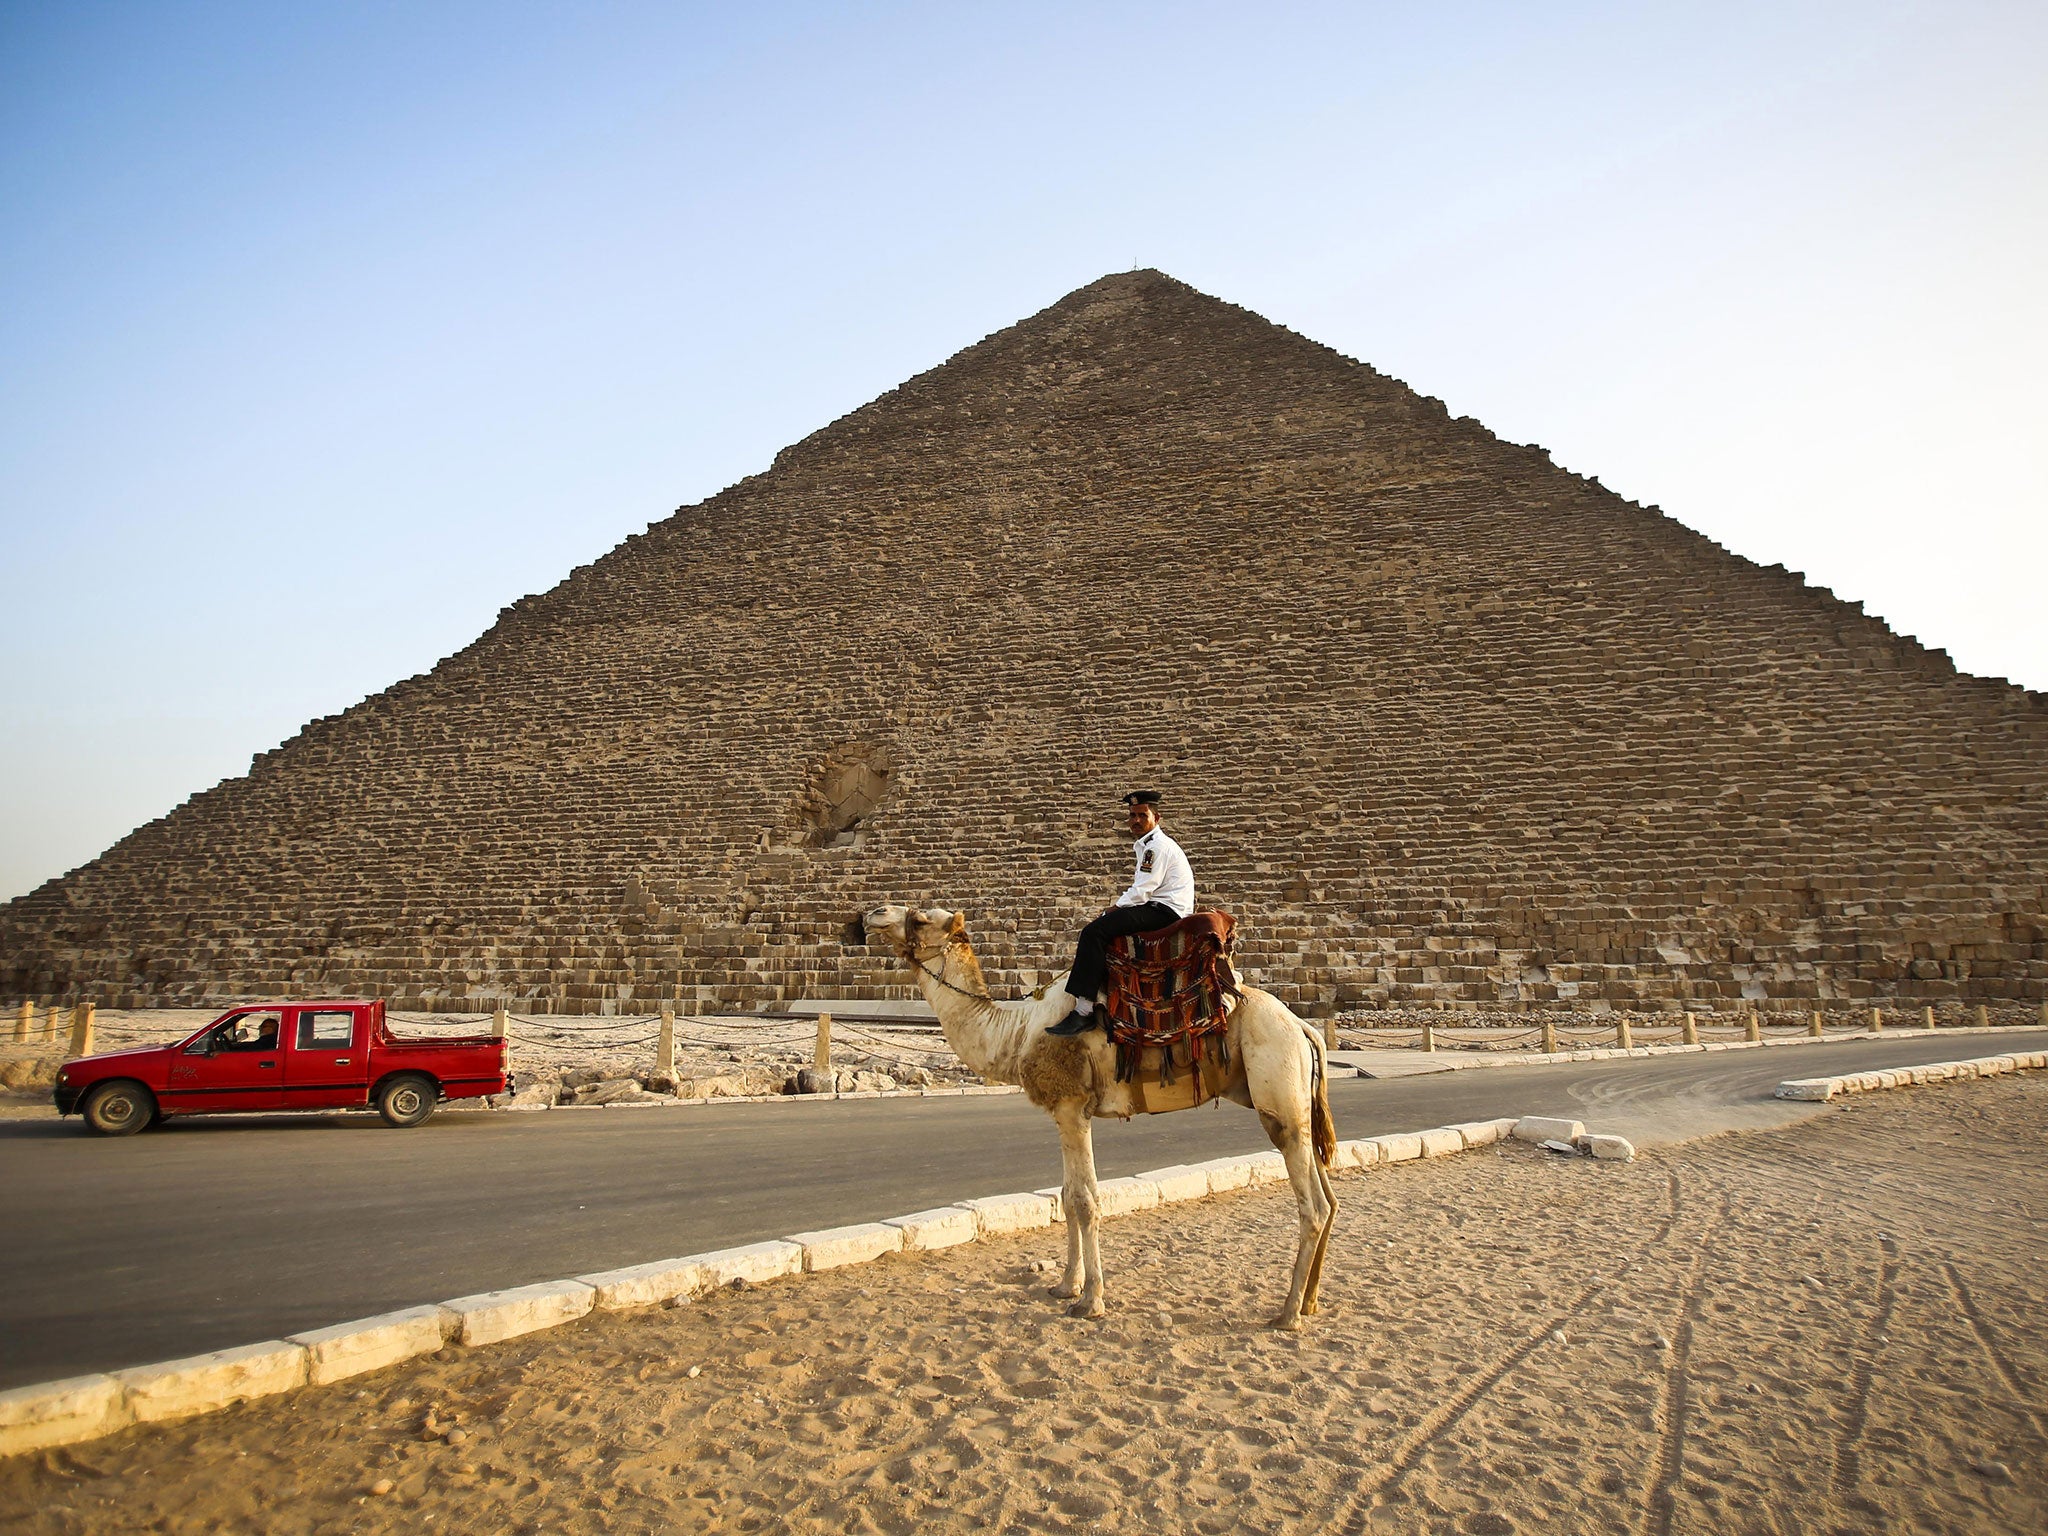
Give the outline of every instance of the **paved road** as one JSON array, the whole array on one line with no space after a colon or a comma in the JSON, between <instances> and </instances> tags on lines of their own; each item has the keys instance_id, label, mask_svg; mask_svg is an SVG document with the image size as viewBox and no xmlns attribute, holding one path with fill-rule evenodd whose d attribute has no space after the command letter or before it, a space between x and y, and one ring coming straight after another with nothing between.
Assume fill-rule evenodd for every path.
<instances>
[{"instance_id":1,"label":"paved road","mask_svg":"<svg viewBox=\"0 0 2048 1536\"><path fill-rule=\"evenodd\" d=\"M1047 1118L1014 1096L504 1115L445 1115L412 1132L392 1131L373 1118L241 1117L179 1121L137 1137L102 1141L55 1119L0 1121L0 1284L8 1321L0 1333L0 1388L237 1345L395 1308L1059 1182L1057 1144ZM1777 1082L1792 1077L1993 1054L2040 1035L1902 1035L1895 1039L1567 1065L1478 1069L1391 1081L1337 1079L1331 1090L1340 1136L1353 1137L1513 1113L1563 1113L1646 1142L1790 1121L1818 1110L1769 1098ZM1230 1105L1097 1127L1097 1159L1103 1177L1266 1147L1251 1114Z\"/></svg>"}]
</instances>

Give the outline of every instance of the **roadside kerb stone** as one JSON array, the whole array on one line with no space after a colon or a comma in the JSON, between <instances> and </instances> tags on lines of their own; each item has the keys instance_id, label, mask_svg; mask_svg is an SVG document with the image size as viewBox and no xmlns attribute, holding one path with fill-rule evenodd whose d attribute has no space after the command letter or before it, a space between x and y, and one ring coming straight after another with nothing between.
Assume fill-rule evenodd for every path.
<instances>
[{"instance_id":1,"label":"roadside kerb stone","mask_svg":"<svg viewBox=\"0 0 2048 1536\"><path fill-rule=\"evenodd\" d=\"M1634 1161L1635 1151L1633 1144L1620 1135L1592 1134L1586 1137L1587 1148L1595 1159L1614 1161Z\"/></svg>"},{"instance_id":2,"label":"roadside kerb stone","mask_svg":"<svg viewBox=\"0 0 2048 1536\"><path fill-rule=\"evenodd\" d=\"M1207 1176L1211 1195L1230 1192L1248 1187L1251 1177L1251 1169L1246 1158L1240 1156L1212 1159L1191 1166L1200 1170Z\"/></svg>"},{"instance_id":3,"label":"roadside kerb stone","mask_svg":"<svg viewBox=\"0 0 2048 1536\"><path fill-rule=\"evenodd\" d=\"M1108 1180L1098 1180L1098 1211L1102 1217L1116 1217L1156 1208L1161 1204L1159 1186L1145 1177L1122 1177Z\"/></svg>"},{"instance_id":4,"label":"roadside kerb stone","mask_svg":"<svg viewBox=\"0 0 2048 1536\"><path fill-rule=\"evenodd\" d=\"M129 1410L137 1423L164 1421L215 1411L241 1400L265 1397L308 1384L308 1351L297 1343L274 1340L111 1373L126 1390Z\"/></svg>"},{"instance_id":5,"label":"roadside kerb stone","mask_svg":"<svg viewBox=\"0 0 2048 1536\"><path fill-rule=\"evenodd\" d=\"M900 1228L902 1235L902 1246L905 1251L931 1251L974 1241L979 1234L975 1212L963 1206L943 1207L888 1219L886 1224Z\"/></svg>"},{"instance_id":6,"label":"roadside kerb stone","mask_svg":"<svg viewBox=\"0 0 2048 1536\"><path fill-rule=\"evenodd\" d=\"M758 1284L802 1273L803 1249L785 1238L734 1247L691 1256L685 1262L694 1262L702 1273L704 1290L732 1285L735 1281Z\"/></svg>"},{"instance_id":7,"label":"roadside kerb stone","mask_svg":"<svg viewBox=\"0 0 2048 1536\"><path fill-rule=\"evenodd\" d=\"M1512 1133L1515 1138L1535 1143L1551 1140L1574 1142L1586 1132L1582 1122L1556 1117L1530 1115L1516 1121Z\"/></svg>"},{"instance_id":8,"label":"roadside kerb stone","mask_svg":"<svg viewBox=\"0 0 2048 1536\"><path fill-rule=\"evenodd\" d=\"M1434 1128L1418 1133L1422 1157L1432 1158L1458 1154L1465 1150L1466 1145L1463 1137L1458 1130L1451 1128Z\"/></svg>"},{"instance_id":9,"label":"roadside kerb stone","mask_svg":"<svg viewBox=\"0 0 2048 1536\"><path fill-rule=\"evenodd\" d=\"M810 1273L871 1261L881 1255L900 1251L903 1245L903 1229L885 1222L871 1222L796 1234L786 1239L801 1248L803 1271Z\"/></svg>"},{"instance_id":10,"label":"roadside kerb stone","mask_svg":"<svg viewBox=\"0 0 2048 1536\"><path fill-rule=\"evenodd\" d=\"M1158 1190L1159 1204L1165 1205L1206 1198L1209 1193L1209 1179L1206 1171L1189 1165L1172 1165L1141 1173L1137 1177L1153 1184Z\"/></svg>"},{"instance_id":11,"label":"roadside kerb stone","mask_svg":"<svg viewBox=\"0 0 2048 1536\"><path fill-rule=\"evenodd\" d=\"M2037 1070L2048 1064L2048 1052L2022 1052L1998 1056L1879 1071L1782 1081L1776 1088L1774 1097L1794 1101L1825 1102L1837 1096L1954 1081L1968 1081L2005 1075L2022 1070Z\"/></svg>"},{"instance_id":12,"label":"roadside kerb stone","mask_svg":"<svg viewBox=\"0 0 2048 1536\"><path fill-rule=\"evenodd\" d=\"M448 1342L458 1320L438 1306L423 1306L396 1311L288 1336L286 1342L304 1347L308 1358L308 1385L320 1386L440 1350Z\"/></svg>"},{"instance_id":13,"label":"roadside kerb stone","mask_svg":"<svg viewBox=\"0 0 2048 1536\"><path fill-rule=\"evenodd\" d=\"M457 1318L456 1341L466 1346L492 1343L553 1327L580 1318L593 1310L596 1294L594 1286L575 1280L561 1280L456 1298L440 1304Z\"/></svg>"},{"instance_id":14,"label":"roadside kerb stone","mask_svg":"<svg viewBox=\"0 0 2048 1536\"><path fill-rule=\"evenodd\" d=\"M1383 1165L1419 1159L1423 1156L1421 1133L1391 1133L1369 1138L1379 1149L1378 1162Z\"/></svg>"},{"instance_id":15,"label":"roadside kerb stone","mask_svg":"<svg viewBox=\"0 0 2048 1536\"><path fill-rule=\"evenodd\" d=\"M1053 1202L1049 1197L1033 1193L1018 1193L961 1200L959 1204L975 1213L979 1233L983 1236L1001 1235L1047 1227L1053 1224Z\"/></svg>"},{"instance_id":16,"label":"roadside kerb stone","mask_svg":"<svg viewBox=\"0 0 2048 1536\"><path fill-rule=\"evenodd\" d=\"M1333 1160L1333 1167L1342 1168L1372 1169L1378 1166L1381 1160L1382 1148L1378 1142L1370 1139L1355 1139L1338 1142Z\"/></svg>"},{"instance_id":17,"label":"roadside kerb stone","mask_svg":"<svg viewBox=\"0 0 2048 1536\"><path fill-rule=\"evenodd\" d=\"M595 1291L594 1310L619 1311L641 1307L679 1304L706 1287L706 1276L700 1261L689 1257L663 1260L575 1277Z\"/></svg>"},{"instance_id":18,"label":"roadside kerb stone","mask_svg":"<svg viewBox=\"0 0 2048 1536\"><path fill-rule=\"evenodd\" d=\"M133 1423L124 1386L110 1374L92 1374L0 1392L0 1455L12 1455L99 1438Z\"/></svg>"}]
</instances>

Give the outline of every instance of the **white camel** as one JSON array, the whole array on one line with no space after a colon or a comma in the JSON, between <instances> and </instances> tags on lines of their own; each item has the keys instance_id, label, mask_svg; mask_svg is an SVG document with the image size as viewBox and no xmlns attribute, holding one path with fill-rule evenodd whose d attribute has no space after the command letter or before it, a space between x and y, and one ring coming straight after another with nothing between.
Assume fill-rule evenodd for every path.
<instances>
[{"instance_id":1,"label":"white camel","mask_svg":"<svg viewBox=\"0 0 2048 1536\"><path fill-rule=\"evenodd\" d=\"M1002 1003L991 997L959 913L888 905L868 912L862 920L869 944L886 945L912 966L951 1046L965 1064L993 1082L1016 1084L1055 1120L1061 1140L1067 1263L1056 1296L1075 1298L1073 1316L1103 1315L1103 1275L1097 1235L1099 1201L1092 1145L1092 1118L1129 1116L1135 1108L1130 1084L1116 1081L1114 1046L1099 1029L1066 1038L1046 1034L1072 1007L1062 976L1039 996ZM1328 1101L1323 1043L1306 1024L1269 993L1245 985L1228 1019L1229 1075L1221 1095L1254 1110L1285 1162L1299 1217L1298 1245L1287 1302L1271 1322L1281 1329L1299 1329L1302 1315L1317 1312L1322 1261L1337 1207L1327 1170L1336 1142Z\"/></svg>"}]
</instances>

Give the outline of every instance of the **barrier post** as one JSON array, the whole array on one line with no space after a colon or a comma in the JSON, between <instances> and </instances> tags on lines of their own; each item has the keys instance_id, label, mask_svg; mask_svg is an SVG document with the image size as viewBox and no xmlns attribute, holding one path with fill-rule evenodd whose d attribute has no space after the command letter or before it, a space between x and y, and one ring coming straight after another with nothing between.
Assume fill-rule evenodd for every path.
<instances>
[{"instance_id":1,"label":"barrier post","mask_svg":"<svg viewBox=\"0 0 2048 1536\"><path fill-rule=\"evenodd\" d=\"M1553 1020L1546 1016L1542 1022L1542 1051L1547 1054L1554 1054L1557 1050L1556 1028Z\"/></svg>"},{"instance_id":2,"label":"barrier post","mask_svg":"<svg viewBox=\"0 0 2048 1536\"><path fill-rule=\"evenodd\" d=\"M657 1073L673 1080L676 1074L675 1016L673 1007L664 1007L661 1014L660 1030L657 1047Z\"/></svg>"},{"instance_id":3,"label":"barrier post","mask_svg":"<svg viewBox=\"0 0 2048 1536\"><path fill-rule=\"evenodd\" d=\"M1759 1042L1761 1038L1760 1018L1756 1009L1745 1010L1745 1040L1752 1043Z\"/></svg>"},{"instance_id":4,"label":"barrier post","mask_svg":"<svg viewBox=\"0 0 2048 1536\"><path fill-rule=\"evenodd\" d=\"M502 1002L494 1009L491 1032L493 1039L506 1039L508 1032L508 1011Z\"/></svg>"},{"instance_id":5,"label":"barrier post","mask_svg":"<svg viewBox=\"0 0 2048 1536\"><path fill-rule=\"evenodd\" d=\"M31 1037L34 1019L34 1005L32 1001L25 1000L19 1005L13 1037L16 1043L26 1043Z\"/></svg>"},{"instance_id":6,"label":"barrier post","mask_svg":"<svg viewBox=\"0 0 2048 1536\"><path fill-rule=\"evenodd\" d=\"M1884 1026L1883 1021L1883 1013L1881 1009L1873 1007L1871 1011L1871 1029L1873 1033L1882 1032Z\"/></svg>"},{"instance_id":7,"label":"barrier post","mask_svg":"<svg viewBox=\"0 0 2048 1536\"><path fill-rule=\"evenodd\" d=\"M1689 1045L1698 1045L1698 1036L1695 1015L1688 1011L1684 1016L1682 1030L1682 1043Z\"/></svg>"},{"instance_id":8,"label":"barrier post","mask_svg":"<svg viewBox=\"0 0 2048 1536\"><path fill-rule=\"evenodd\" d=\"M1821 1012L1816 1008L1810 1015L1808 1033L1812 1038L1820 1038L1823 1034L1823 1021Z\"/></svg>"},{"instance_id":9,"label":"barrier post","mask_svg":"<svg viewBox=\"0 0 2048 1536\"><path fill-rule=\"evenodd\" d=\"M61 1006L54 1002L46 1011L42 1037L45 1042L54 1042L58 1037Z\"/></svg>"},{"instance_id":10,"label":"barrier post","mask_svg":"<svg viewBox=\"0 0 2048 1536\"><path fill-rule=\"evenodd\" d=\"M821 1012L818 1019L814 1056L814 1069L822 1075L831 1072L831 1013Z\"/></svg>"},{"instance_id":11,"label":"barrier post","mask_svg":"<svg viewBox=\"0 0 2048 1536\"><path fill-rule=\"evenodd\" d=\"M1924 1028L1931 1031L1937 1028L1934 1007L1928 1004L1924 1010Z\"/></svg>"},{"instance_id":12,"label":"barrier post","mask_svg":"<svg viewBox=\"0 0 2048 1536\"><path fill-rule=\"evenodd\" d=\"M1978 1028L1988 1028L1988 1010L1986 1005L1980 1003L1976 1009L1976 1020Z\"/></svg>"},{"instance_id":13,"label":"barrier post","mask_svg":"<svg viewBox=\"0 0 2048 1536\"><path fill-rule=\"evenodd\" d=\"M77 1004L73 1009L70 1042L68 1056L74 1059L91 1055L93 1051L93 1040L95 1005L88 1001Z\"/></svg>"},{"instance_id":14,"label":"barrier post","mask_svg":"<svg viewBox=\"0 0 2048 1536\"><path fill-rule=\"evenodd\" d=\"M1631 1024L1625 1014L1618 1018L1616 1029L1617 1044L1620 1049L1629 1050L1633 1048Z\"/></svg>"},{"instance_id":15,"label":"barrier post","mask_svg":"<svg viewBox=\"0 0 2048 1536\"><path fill-rule=\"evenodd\" d=\"M1421 1025L1422 1035L1421 1049L1425 1052L1434 1052L1435 1048L1433 1024L1426 1016Z\"/></svg>"}]
</instances>

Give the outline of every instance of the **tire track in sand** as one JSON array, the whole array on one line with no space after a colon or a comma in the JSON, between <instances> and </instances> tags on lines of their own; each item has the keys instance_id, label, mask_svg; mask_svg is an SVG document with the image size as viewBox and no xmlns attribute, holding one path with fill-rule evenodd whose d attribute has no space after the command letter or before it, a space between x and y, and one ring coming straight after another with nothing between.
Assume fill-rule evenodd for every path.
<instances>
[{"instance_id":1,"label":"tire track in sand","mask_svg":"<svg viewBox=\"0 0 2048 1536\"><path fill-rule=\"evenodd\" d=\"M2041 1413L2028 1405L2029 1394L2017 1371L1998 1343L1990 1327L1981 1314L1969 1289L1952 1261L1944 1260L1942 1268L1959 1309L1969 1324L1986 1356L2011 1393L2016 1404L2034 1426L2037 1433L2048 1435Z\"/></svg>"},{"instance_id":2,"label":"tire track in sand","mask_svg":"<svg viewBox=\"0 0 2048 1536\"><path fill-rule=\"evenodd\" d=\"M1669 1536L1675 1511L1675 1493L1683 1473L1687 1421L1690 1409L1689 1361L1698 1313L1698 1302L1713 1235L1732 1218L1732 1197L1726 1188L1720 1190L1720 1209L1699 1233L1698 1243L1681 1286L1659 1411L1660 1439L1657 1474L1646 1491L1640 1529L1648 1536Z\"/></svg>"},{"instance_id":3,"label":"tire track in sand","mask_svg":"<svg viewBox=\"0 0 2048 1536\"><path fill-rule=\"evenodd\" d=\"M1900 1268L1899 1245L1889 1234L1880 1234L1881 1256L1878 1275L1877 1306L1865 1329L1852 1374L1849 1410L1837 1443L1832 1482L1838 1495L1847 1497L1861 1482L1860 1449L1868 1421L1869 1400L1879 1357L1888 1343L1889 1326L1897 1301L1896 1284Z\"/></svg>"}]
</instances>

